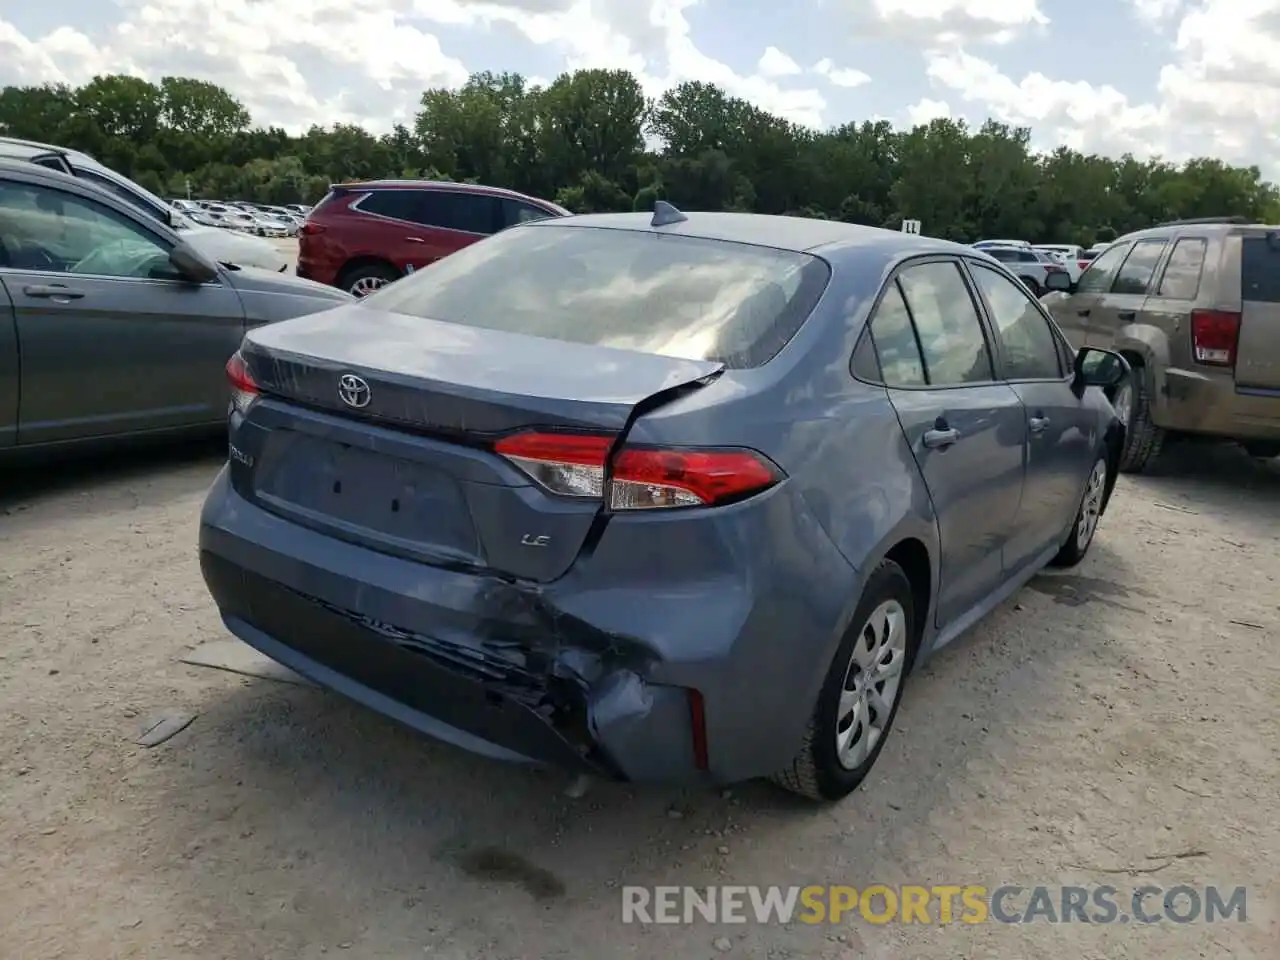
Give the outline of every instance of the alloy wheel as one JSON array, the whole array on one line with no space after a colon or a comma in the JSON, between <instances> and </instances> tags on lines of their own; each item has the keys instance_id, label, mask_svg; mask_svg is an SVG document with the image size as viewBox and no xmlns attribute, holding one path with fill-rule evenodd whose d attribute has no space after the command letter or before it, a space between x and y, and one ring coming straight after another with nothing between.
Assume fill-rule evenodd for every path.
<instances>
[{"instance_id":1,"label":"alloy wheel","mask_svg":"<svg viewBox=\"0 0 1280 960\"><path fill-rule=\"evenodd\" d=\"M885 733L900 691L907 647L906 613L897 600L886 600L875 608L858 634L846 672L837 709L836 738L837 756L844 769L855 769L865 762Z\"/></svg>"},{"instance_id":2,"label":"alloy wheel","mask_svg":"<svg viewBox=\"0 0 1280 960\"><path fill-rule=\"evenodd\" d=\"M1077 546L1081 552L1088 546L1097 528L1102 505L1106 476L1106 466L1104 460L1097 460L1090 474L1081 506L1077 529Z\"/></svg>"},{"instance_id":3,"label":"alloy wheel","mask_svg":"<svg viewBox=\"0 0 1280 960\"><path fill-rule=\"evenodd\" d=\"M360 278L353 283L350 288L350 292L357 297L363 297L368 295L380 288L386 285L387 281L380 277L370 276Z\"/></svg>"}]
</instances>

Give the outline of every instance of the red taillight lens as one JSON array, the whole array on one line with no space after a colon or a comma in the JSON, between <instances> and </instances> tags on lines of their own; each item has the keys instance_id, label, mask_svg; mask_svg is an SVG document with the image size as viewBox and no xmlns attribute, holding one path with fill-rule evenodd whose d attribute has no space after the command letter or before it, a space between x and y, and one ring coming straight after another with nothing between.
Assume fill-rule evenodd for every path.
<instances>
[{"instance_id":1,"label":"red taillight lens","mask_svg":"<svg viewBox=\"0 0 1280 960\"><path fill-rule=\"evenodd\" d=\"M495 450L548 490L566 496L607 499L610 509L619 511L716 505L741 499L767 489L783 478L780 470L763 456L746 449L707 450L624 447L609 459L615 441L613 436L530 432L505 438L495 443Z\"/></svg>"},{"instance_id":2,"label":"red taillight lens","mask_svg":"<svg viewBox=\"0 0 1280 960\"><path fill-rule=\"evenodd\" d=\"M775 484L781 478L777 468L756 453L746 450L665 450L624 447L614 458L610 500L610 507L615 510L707 505L712 505L739 499L761 491Z\"/></svg>"},{"instance_id":3,"label":"red taillight lens","mask_svg":"<svg viewBox=\"0 0 1280 960\"><path fill-rule=\"evenodd\" d=\"M241 353L237 352L228 361L225 369L231 392L231 404L234 410L242 414L246 413L251 405L260 395L260 388L250 374Z\"/></svg>"},{"instance_id":4,"label":"red taillight lens","mask_svg":"<svg viewBox=\"0 0 1280 960\"><path fill-rule=\"evenodd\" d=\"M1191 329L1194 359L1200 364L1228 367L1234 366L1241 320L1241 315L1235 312L1208 310L1193 310L1191 314Z\"/></svg>"},{"instance_id":5,"label":"red taillight lens","mask_svg":"<svg viewBox=\"0 0 1280 960\"><path fill-rule=\"evenodd\" d=\"M322 224L306 221L300 225L298 232L302 235L308 236L322 234L326 229Z\"/></svg>"}]
</instances>

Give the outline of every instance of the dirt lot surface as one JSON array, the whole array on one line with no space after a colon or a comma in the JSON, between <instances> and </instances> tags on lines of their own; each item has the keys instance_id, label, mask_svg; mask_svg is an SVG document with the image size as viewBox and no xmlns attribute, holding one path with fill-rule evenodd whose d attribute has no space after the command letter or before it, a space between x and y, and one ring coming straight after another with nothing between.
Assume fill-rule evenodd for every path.
<instances>
[{"instance_id":1,"label":"dirt lot surface","mask_svg":"<svg viewBox=\"0 0 1280 960\"><path fill-rule=\"evenodd\" d=\"M710 793L597 785L580 800L565 796L567 778L488 762L424 739L320 690L185 665L177 659L201 643L226 637L202 586L194 550L198 505L219 464L218 447L199 447L7 476L0 500L0 952L11 960L391 958L867 958L1211 958L1280 956L1280 818L1277 639L1280 635L1280 474L1231 452L1188 451L1153 477L1123 479L1089 559L1070 575L1042 576L913 679L890 744L866 787L836 808L814 809L760 783ZM1246 923L878 926L855 917L840 925L623 926L622 884L872 884L1112 884L1126 894L1137 885L1248 885ZM152 749L133 742L152 715L174 710L196 715L187 729Z\"/></svg>"}]
</instances>

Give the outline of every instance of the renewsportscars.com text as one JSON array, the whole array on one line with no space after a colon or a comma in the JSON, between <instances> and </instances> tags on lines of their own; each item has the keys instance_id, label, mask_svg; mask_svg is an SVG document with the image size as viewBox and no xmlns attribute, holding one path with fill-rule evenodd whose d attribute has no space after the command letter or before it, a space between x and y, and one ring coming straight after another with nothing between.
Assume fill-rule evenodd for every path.
<instances>
[{"instance_id":1,"label":"renewsportscars.com text","mask_svg":"<svg viewBox=\"0 0 1280 960\"><path fill-rule=\"evenodd\" d=\"M678 886L622 887L623 923L651 924L736 923L785 924L836 924L858 919L871 924L1040 923L1147 924L1246 921L1247 888L1141 886L1124 890L1111 886L1056 886L910 885L892 886L877 884L860 889L850 886L761 887L755 886L683 887Z\"/></svg>"}]
</instances>

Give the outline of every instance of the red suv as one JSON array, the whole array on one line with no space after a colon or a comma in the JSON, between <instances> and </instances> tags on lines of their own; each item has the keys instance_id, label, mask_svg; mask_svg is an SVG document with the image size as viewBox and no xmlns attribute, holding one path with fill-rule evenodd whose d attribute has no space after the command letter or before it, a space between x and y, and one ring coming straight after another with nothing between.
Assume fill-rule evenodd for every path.
<instances>
[{"instance_id":1,"label":"red suv","mask_svg":"<svg viewBox=\"0 0 1280 960\"><path fill-rule=\"evenodd\" d=\"M300 228L297 275L344 289L359 297L502 229L528 220L570 215L569 211L553 203L499 188L461 183L387 180L333 185L327 195L316 205Z\"/></svg>"}]
</instances>

